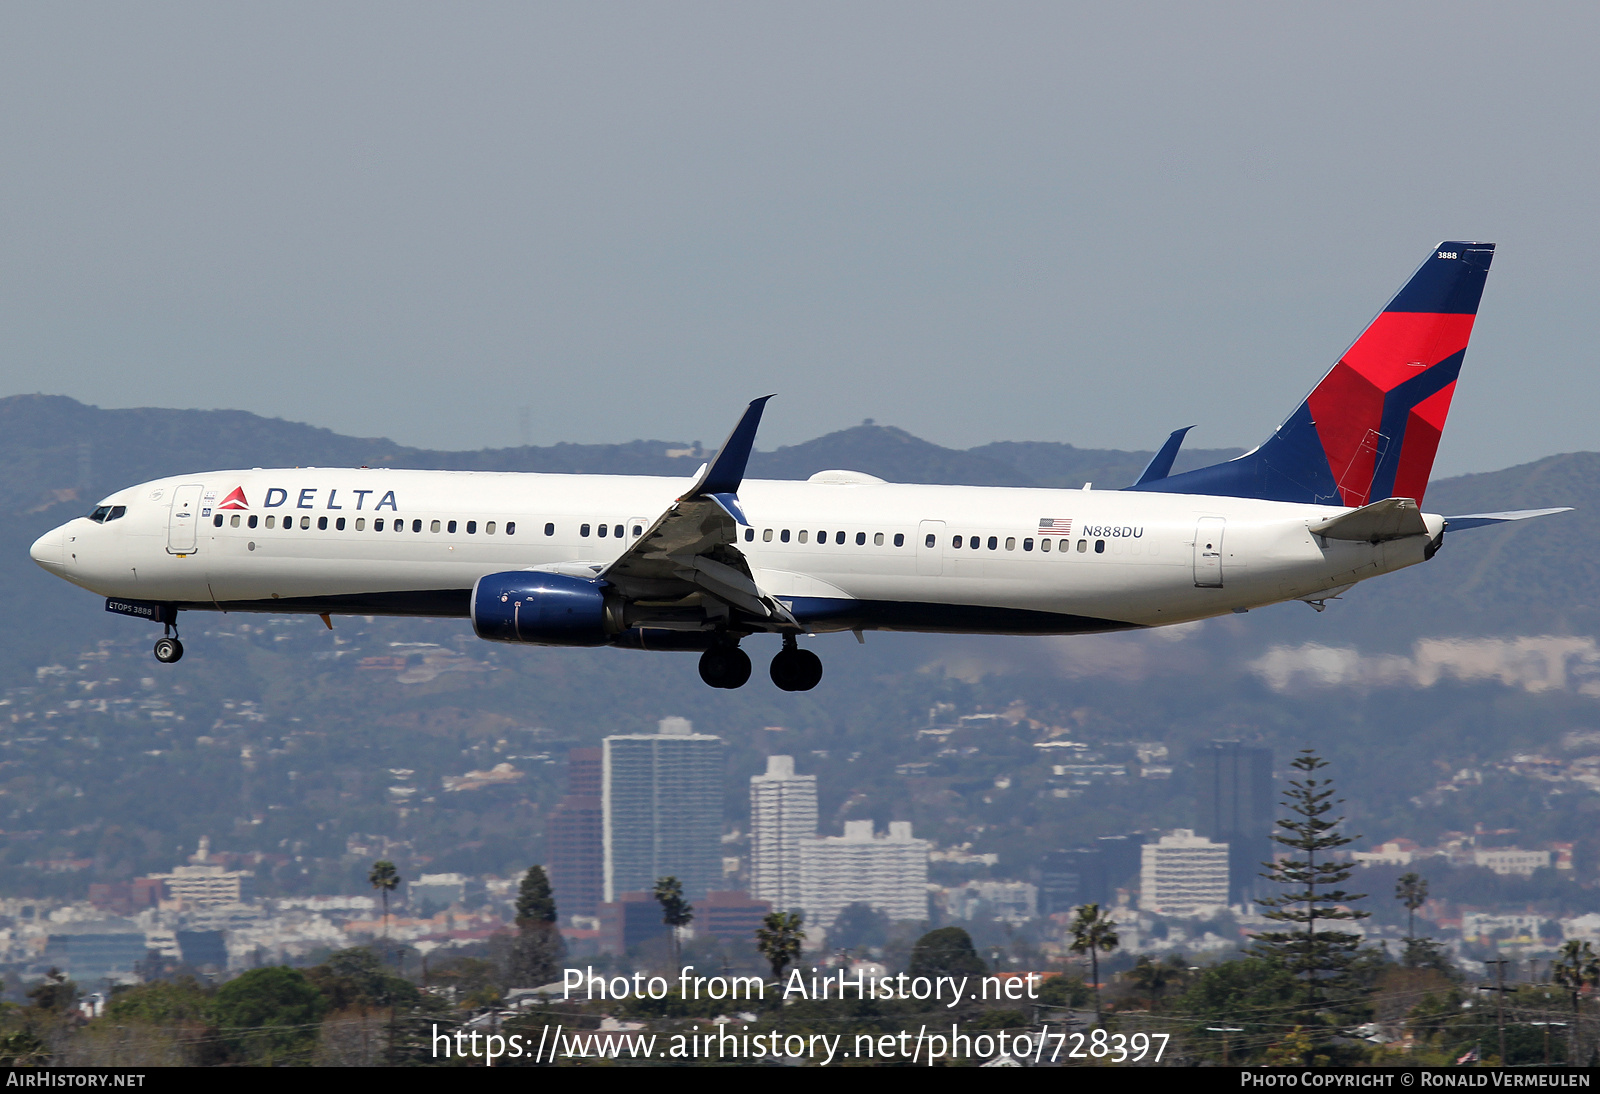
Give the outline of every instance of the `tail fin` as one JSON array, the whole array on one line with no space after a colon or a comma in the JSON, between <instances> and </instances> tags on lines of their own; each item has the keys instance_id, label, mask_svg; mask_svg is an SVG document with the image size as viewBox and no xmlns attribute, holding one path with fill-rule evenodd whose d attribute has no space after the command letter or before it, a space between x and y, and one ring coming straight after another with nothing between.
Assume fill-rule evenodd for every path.
<instances>
[{"instance_id":1,"label":"tail fin","mask_svg":"<svg viewBox=\"0 0 1600 1094\"><path fill-rule=\"evenodd\" d=\"M1278 430L1262 446L1232 461L1135 486L1129 489L1244 497L1359 507L1391 496L1422 500L1494 251L1494 244L1444 241L1437 248Z\"/></svg>"}]
</instances>

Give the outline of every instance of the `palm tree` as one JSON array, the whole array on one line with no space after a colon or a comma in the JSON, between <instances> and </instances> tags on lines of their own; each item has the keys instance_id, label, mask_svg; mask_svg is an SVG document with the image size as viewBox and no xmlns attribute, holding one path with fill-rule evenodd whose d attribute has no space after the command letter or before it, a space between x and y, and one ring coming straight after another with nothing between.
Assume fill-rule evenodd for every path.
<instances>
[{"instance_id":1,"label":"palm tree","mask_svg":"<svg viewBox=\"0 0 1600 1094\"><path fill-rule=\"evenodd\" d=\"M1407 942L1415 940L1414 919L1415 913L1428 899L1428 882L1415 872L1408 872L1397 879L1395 895L1396 900L1401 901L1408 910L1408 925Z\"/></svg>"},{"instance_id":2,"label":"palm tree","mask_svg":"<svg viewBox=\"0 0 1600 1094\"><path fill-rule=\"evenodd\" d=\"M1584 987L1600 985L1600 957L1595 954L1590 942L1571 938L1563 945L1560 958L1551 968L1552 979L1571 993L1574 1017L1568 1036L1574 1062L1576 1058L1578 1035L1581 1023L1580 995Z\"/></svg>"},{"instance_id":3,"label":"palm tree","mask_svg":"<svg viewBox=\"0 0 1600 1094\"><path fill-rule=\"evenodd\" d=\"M1120 944L1115 925L1109 914L1103 913L1098 902L1079 906L1070 927L1074 939L1069 948L1071 952L1090 955L1094 985L1097 1025L1102 1021L1102 1013L1098 966L1098 952L1112 953Z\"/></svg>"},{"instance_id":4,"label":"palm tree","mask_svg":"<svg viewBox=\"0 0 1600 1094\"><path fill-rule=\"evenodd\" d=\"M773 912L764 918L762 927L756 931L758 949L771 966L774 981L781 982L783 969L800 956L805 935L802 914L793 912Z\"/></svg>"},{"instance_id":5,"label":"palm tree","mask_svg":"<svg viewBox=\"0 0 1600 1094\"><path fill-rule=\"evenodd\" d=\"M1131 980L1136 986L1149 994L1151 1012L1155 1013L1160 995L1169 984L1182 982L1184 970L1181 959L1159 962L1153 961L1149 955L1141 955L1129 975Z\"/></svg>"},{"instance_id":6,"label":"palm tree","mask_svg":"<svg viewBox=\"0 0 1600 1094\"><path fill-rule=\"evenodd\" d=\"M389 915L388 906L389 894L396 889L401 882L401 878L394 863L388 860L379 860L374 863L369 875L369 882L381 895L383 907L383 930L384 948L387 952Z\"/></svg>"},{"instance_id":7,"label":"palm tree","mask_svg":"<svg viewBox=\"0 0 1600 1094\"><path fill-rule=\"evenodd\" d=\"M682 964L679 944L679 930L693 921L693 907L684 899L681 881L671 876L658 878L652 894L661 906L663 915L663 923L671 929L674 962Z\"/></svg>"}]
</instances>

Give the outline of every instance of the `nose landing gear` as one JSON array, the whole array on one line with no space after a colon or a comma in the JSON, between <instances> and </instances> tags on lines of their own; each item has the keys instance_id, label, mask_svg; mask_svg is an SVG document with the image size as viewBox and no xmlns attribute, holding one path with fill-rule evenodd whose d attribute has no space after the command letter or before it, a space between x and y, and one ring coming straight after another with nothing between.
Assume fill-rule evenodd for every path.
<instances>
[{"instance_id":1,"label":"nose landing gear","mask_svg":"<svg viewBox=\"0 0 1600 1094\"><path fill-rule=\"evenodd\" d=\"M795 636L787 633L783 639L783 649L774 657L770 667L770 675L775 685L783 690L793 692L812 690L820 681L823 674L823 666L817 655L810 651L798 648Z\"/></svg>"},{"instance_id":2,"label":"nose landing gear","mask_svg":"<svg viewBox=\"0 0 1600 1094\"><path fill-rule=\"evenodd\" d=\"M175 663L183 657L184 648L178 636L176 624L176 612L172 611L169 619L163 619L164 636L154 644L154 655L159 662L165 664Z\"/></svg>"},{"instance_id":3,"label":"nose landing gear","mask_svg":"<svg viewBox=\"0 0 1600 1094\"><path fill-rule=\"evenodd\" d=\"M749 656L734 643L729 642L710 647L702 655L699 662L699 672L704 682L713 687L727 689L736 689L743 686L751 676L752 664Z\"/></svg>"}]
</instances>

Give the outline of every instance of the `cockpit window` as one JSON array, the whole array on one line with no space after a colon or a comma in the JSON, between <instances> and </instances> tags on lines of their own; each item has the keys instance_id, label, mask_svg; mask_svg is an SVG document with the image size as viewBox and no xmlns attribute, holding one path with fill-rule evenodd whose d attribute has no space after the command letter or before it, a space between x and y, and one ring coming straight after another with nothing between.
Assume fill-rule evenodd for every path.
<instances>
[{"instance_id":1,"label":"cockpit window","mask_svg":"<svg viewBox=\"0 0 1600 1094\"><path fill-rule=\"evenodd\" d=\"M96 523L103 523L121 518L126 512L126 506L106 506L102 505L95 508L86 518Z\"/></svg>"}]
</instances>

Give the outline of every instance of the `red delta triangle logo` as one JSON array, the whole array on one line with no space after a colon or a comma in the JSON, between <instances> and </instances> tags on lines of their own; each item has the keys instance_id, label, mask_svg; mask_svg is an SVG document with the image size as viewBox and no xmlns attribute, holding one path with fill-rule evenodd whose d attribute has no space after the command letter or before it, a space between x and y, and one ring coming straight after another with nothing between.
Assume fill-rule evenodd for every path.
<instances>
[{"instance_id":1,"label":"red delta triangle logo","mask_svg":"<svg viewBox=\"0 0 1600 1094\"><path fill-rule=\"evenodd\" d=\"M216 507L220 510L248 510L249 506L242 487L237 487Z\"/></svg>"}]
</instances>

